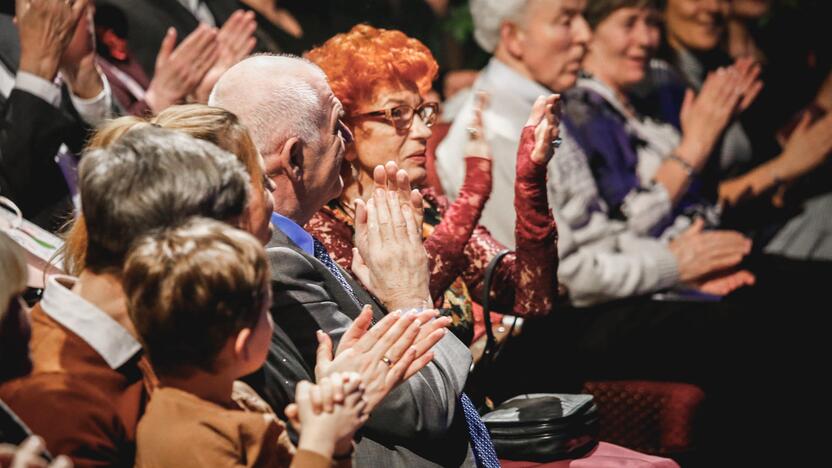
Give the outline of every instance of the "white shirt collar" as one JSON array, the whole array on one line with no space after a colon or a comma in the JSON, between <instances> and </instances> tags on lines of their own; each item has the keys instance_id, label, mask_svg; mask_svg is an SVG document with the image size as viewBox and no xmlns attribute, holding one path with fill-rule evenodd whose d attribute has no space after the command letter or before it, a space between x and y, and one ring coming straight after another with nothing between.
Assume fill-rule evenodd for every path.
<instances>
[{"instance_id":1,"label":"white shirt collar","mask_svg":"<svg viewBox=\"0 0 832 468\"><path fill-rule=\"evenodd\" d=\"M492 57L483 71L486 80L494 84L502 89L511 89L513 98L520 99L532 105L540 95L547 96L554 93L544 86L524 76L495 57Z\"/></svg>"},{"instance_id":2,"label":"white shirt collar","mask_svg":"<svg viewBox=\"0 0 832 468\"><path fill-rule=\"evenodd\" d=\"M13 89L15 84L15 74L10 71L2 61L0 61L0 92L4 97L8 97Z\"/></svg>"},{"instance_id":3,"label":"white shirt collar","mask_svg":"<svg viewBox=\"0 0 832 468\"><path fill-rule=\"evenodd\" d=\"M113 370L120 367L141 350L141 344L122 326L102 310L71 291L70 288L78 281L75 277L60 275L55 275L48 278L41 303L41 307L48 316L80 337L102 357Z\"/></svg>"}]
</instances>

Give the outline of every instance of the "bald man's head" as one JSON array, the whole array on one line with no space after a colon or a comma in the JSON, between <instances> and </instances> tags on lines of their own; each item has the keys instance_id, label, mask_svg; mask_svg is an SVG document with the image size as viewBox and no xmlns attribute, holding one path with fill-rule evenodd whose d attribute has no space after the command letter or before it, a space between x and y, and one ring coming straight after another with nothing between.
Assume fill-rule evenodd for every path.
<instances>
[{"instance_id":1,"label":"bald man's head","mask_svg":"<svg viewBox=\"0 0 832 468\"><path fill-rule=\"evenodd\" d=\"M321 128L327 124L328 109L327 97L331 92L324 73L314 64L300 57L276 55L256 55L243 60L228 70L216 84L209 99L210 105L224 108L236 114L248 128L260 152L265 156L277 150L291 137L299 137L308 145L315 146L319 143Z\"/></svg>"}]
</instances>

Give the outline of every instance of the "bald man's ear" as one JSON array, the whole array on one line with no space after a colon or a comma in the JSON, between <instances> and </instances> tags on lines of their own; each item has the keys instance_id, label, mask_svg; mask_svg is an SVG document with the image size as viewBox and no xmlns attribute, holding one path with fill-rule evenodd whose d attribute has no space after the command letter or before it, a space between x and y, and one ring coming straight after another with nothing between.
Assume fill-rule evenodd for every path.
<instances>
[{"instance_id":1,"label":"bald man's ear","mask_svg":"<svg viewBox=\"0 0 832 468\"><path fill-rule=\"evenodd\" d=\"M285 142L276 155L277 159L276 163L279 170L284 173L290 178L296 181L300 181L303 174L303 143L301 139L297 137L291 137Z\"/></svg>"}]
</instances>

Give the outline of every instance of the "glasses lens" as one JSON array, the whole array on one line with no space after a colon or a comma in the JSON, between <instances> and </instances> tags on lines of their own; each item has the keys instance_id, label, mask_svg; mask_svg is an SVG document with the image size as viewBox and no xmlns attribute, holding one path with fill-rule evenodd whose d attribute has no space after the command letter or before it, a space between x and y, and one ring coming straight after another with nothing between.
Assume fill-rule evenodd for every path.
<instances>
[{"instance_id":1,"label":"glasses lens","mask_svg":"<svg viewBox=\"0 0 832 468\"><path fill-rule=\"evenodd\" d=\"M414 111L412 107L406 105L402 105L394 108L390 110L390 116L396 128L400 130L409 128L411 122L412 122Z\"/></svg>"},{"instance_id":2,"label":"glasses lens","mask_svg":"<svg viewBox=\"0 0 832 468\"><path fill-rule=\"evenodd\" d=\"M431 127L435 122L438 116L438 103L432 102L421 105L418 110L420 117L424 123L427 127Z\"/></svg>"}]
</instances>

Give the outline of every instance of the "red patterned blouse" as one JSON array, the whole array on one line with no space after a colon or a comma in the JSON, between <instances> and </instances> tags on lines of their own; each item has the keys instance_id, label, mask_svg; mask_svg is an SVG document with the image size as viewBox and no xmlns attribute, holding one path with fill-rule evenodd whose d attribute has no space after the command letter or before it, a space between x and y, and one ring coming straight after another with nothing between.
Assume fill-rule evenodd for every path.
<instances>
[{"instance_id":1,"label":"red patterned blouse","mask_svg":"<svg viewBox=\"0 0 832 468\"><path fill-rule=\"evenodd\" d=\"M482 285L485 269L491 259L505 247L493 238L485 227L477 224L491 190L491 160L467 156L465 179L457 199L452 205L445 196L439 195L431 188L422 189L425 205L423 233L431 271L430 290L438 308L451 309L452 328L470 328L473 334L472 297L482 297ZM536 164L530 157L534 144L533 126L523 129L518 152L514 202L517 218L515 230L516 250L505 257L495 271L494 286L491 296L494 310L526 317L547 315L552 310L558 295L557 269L558 265L556 224L548 204L546 188L546 166ZM351 267L354 230L352 218L335 199L314 215L305 228L322 242L336 261L349 272ZM462 338L468 334L453 330Z\"/></svg>"}]
</instances>

